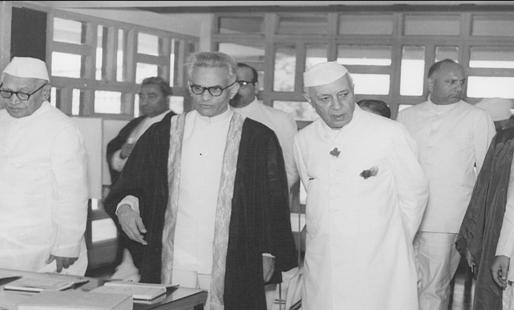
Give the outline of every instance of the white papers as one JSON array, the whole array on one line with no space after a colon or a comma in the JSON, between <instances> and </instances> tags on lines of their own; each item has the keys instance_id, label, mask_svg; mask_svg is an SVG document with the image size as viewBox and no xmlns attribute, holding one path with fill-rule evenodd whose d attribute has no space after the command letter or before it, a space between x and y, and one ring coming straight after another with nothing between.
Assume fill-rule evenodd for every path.
<instances>
[{"instance_id":1,"label":"white papers","mask_svg":"<svg viewBox=\"0 0 514 310\"><path fill-rule=\"evenodd\" d=\"M126 295L112 294L96 294L91 292L87 292L70 290L71 291L64 291L44 292L34 295L30 298L18 304L18 310L67 310L71 309L90 310L132 310L133 306L131 297Z\"/></svg>"},{"instance_id":2,"label":"white papers","mask_svg":"<svg viewBox=\"0 0 514 310\"><path fill-rule=\"evenodd\" d=\"M4 290L11 290L32 292L53 291L58 291L67 289L79 284L85 283L89 280L85 279L75 278L70 278L45 274L35 275L25 276L20 279L13 281L9 283L4 286Z\"/></svg>"}]
</instances>

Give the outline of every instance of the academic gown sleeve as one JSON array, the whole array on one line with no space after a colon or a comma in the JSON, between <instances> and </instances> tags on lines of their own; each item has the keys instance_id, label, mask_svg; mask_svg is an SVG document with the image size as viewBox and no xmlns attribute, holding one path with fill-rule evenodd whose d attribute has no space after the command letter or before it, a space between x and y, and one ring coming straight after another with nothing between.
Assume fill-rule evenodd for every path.
<instances>
[{"instance_id":1,"label":"academic gown sleeve","mask_svg":"<svg viewBox=\"0 0 514 310\"><path fill-rule=\"evenodd\" d=\"M399 134L394 136L392 147L392 154L391 161L393 173L398 192L398 202L402 215L404 224L411 242L412 242L421 222L428 200L428 182L418 161L417 148L416 144L403 125L398 124L400 129Z\"/></svg>"}]
</instances>

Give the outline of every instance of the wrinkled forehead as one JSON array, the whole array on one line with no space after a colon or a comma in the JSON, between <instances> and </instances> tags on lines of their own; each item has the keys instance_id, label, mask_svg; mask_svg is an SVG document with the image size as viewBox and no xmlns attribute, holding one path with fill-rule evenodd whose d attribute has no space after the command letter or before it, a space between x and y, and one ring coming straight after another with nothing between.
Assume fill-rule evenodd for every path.
<instances>
[{"instance_id":1,"label":"wrinkled forehead","mask_svg":"<svg viewBox=\"0 0 514 310\"><path fill-rule=\"evenodd\" d=\"M198 66L193 68L191 76L190 81L194 84L205 86L214 86L219 85L223 86L229 82L231 77L227 68L223 67L216 67Z\"/></svg>"},{"instance_id":2,"label":"wrinkled forehead","mask_svg":"<svg viewBox=\"0 0 514 310\"><path fill-rule=\"evenodd\" d=\"M43 85L41 84L48 82L45 80L34 78L27 78L14 76L7 73L2 73L1 79L2 87L3 88L17 89L34 87L36 85Z\"/></svg>"},{"instance_id":3,"label":"wrinkled forehead","mask_svg":"<svg viewBox=\"0 0 514 310\"><path fill-rule=\"evenodd\" d=\"M324 85L314 86L308 88L310 94L319 96L321 95L337 93L343 91L348 91L353 93L353 85L347 74L346 74L338 79L330 83Z\"/></svg>"}]
</instances>

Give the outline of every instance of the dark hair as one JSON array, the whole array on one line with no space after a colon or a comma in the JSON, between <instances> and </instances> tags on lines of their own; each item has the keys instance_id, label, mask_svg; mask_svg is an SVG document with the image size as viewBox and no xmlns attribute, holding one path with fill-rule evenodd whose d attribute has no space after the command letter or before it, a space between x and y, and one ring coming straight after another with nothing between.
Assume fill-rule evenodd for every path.
<instances>
[{"instance_id":1,"label":"dark hair","mask_svg":"<svg viewBox=\"0 0 514 310\"><path fill-rule=\"evenodd\" d=\"M431 65L431 66L428 71L428 78L432 77L432 75L440 69L440 67L446 64L451 64L460 65L451 59L445 59Z\"/></svg>"},{"instance_id":2,"label":"dark hair","mask_svg":"<svg viewBox=\"0 0 514 310\"><path fill-rule=\"evenodd\" d=\"M170 86L168 81L160 77L147 77L149 78L145 78L142 82L142 86L149 85L158 85L165 96L168 96L172 95L172 90Z\"/></svg>"},{"instance_id":3,"label":"dark hair","mask_svg":"<svg viewBox=\"0 0 514 310\"><path fill-rule=\"evenodd\" d=\"M245 63L242 63L238 62L237 65L238 68L247 68L251 70L253 74L253 78L251 82L256 83L258 82L258 73L256 69L249 65Z\"/></svg>"},{"instance_id":4,"label":"dark hair","mask_svg":"<svg viewBox=\"0 0 514 310\"><path fill-rule=\"evenodd\" d=\"M364 107L370 110L375 113L388 118L391 118L391 111L387 104L383 101L382 100L368 99L363 99L357 102L357 103L360 107Z\"/></svg>"}]
</instances>

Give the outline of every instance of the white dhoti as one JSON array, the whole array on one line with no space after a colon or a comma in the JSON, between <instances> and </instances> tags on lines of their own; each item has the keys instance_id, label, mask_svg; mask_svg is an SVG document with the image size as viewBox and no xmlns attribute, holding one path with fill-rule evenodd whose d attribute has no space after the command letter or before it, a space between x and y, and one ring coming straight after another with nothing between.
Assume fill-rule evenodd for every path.
<instances>
[{"instance_id":1,"label":"white dhoti","mask_svg":"<svg viewBox=\"0 0 514 310\"><path fill-rule=\"evenodd\" d=\"M449 301L450 291L450 283L456 271L460 261L460 255L454 245L458 234L444 233L418 232L414 241L414 246L416 257L416 262L418 273L418 283L419 305L419 310L447 310Z\"/></svg>"}]
</instances>

